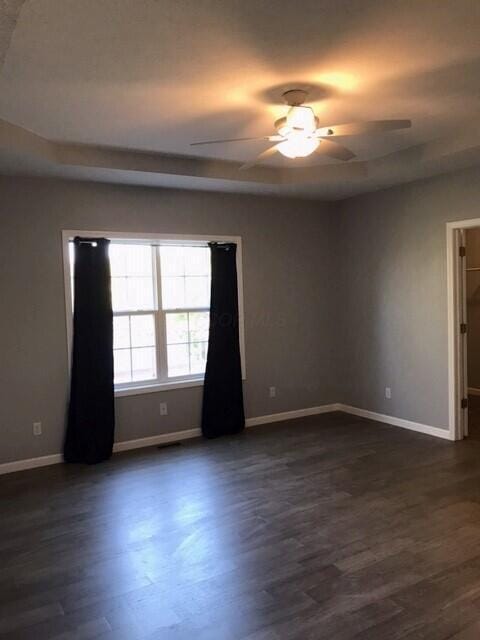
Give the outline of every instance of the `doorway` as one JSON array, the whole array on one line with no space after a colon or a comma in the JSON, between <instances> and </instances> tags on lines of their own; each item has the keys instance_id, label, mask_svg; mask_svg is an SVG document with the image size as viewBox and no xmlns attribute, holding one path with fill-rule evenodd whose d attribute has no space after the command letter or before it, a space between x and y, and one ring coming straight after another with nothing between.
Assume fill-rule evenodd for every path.
<instances>
[{"instance_id":1,"label":"doorway","mask_svg":"<svg viewBox=\"0 0 480 640\"><path fill-rule=\"evenodd\" d=\"M470 439L480 440L480 227L474 227L463 231L463 235L465 250L465 258L464 262L465 274L466 337L466 364L467 374L467 432Z\"/></svg>"},{"instance_id":2,"label":"doorway","mask_svg":"<svg viewBox=\"0 0 480 640\"><path fill-rule=\"evenodd\" d=\"M450 437L456 440L468 437L475 440L480 440L480 218L447 224L448 307L449 349L449 399Z\"/></svg>"}]
</instances>

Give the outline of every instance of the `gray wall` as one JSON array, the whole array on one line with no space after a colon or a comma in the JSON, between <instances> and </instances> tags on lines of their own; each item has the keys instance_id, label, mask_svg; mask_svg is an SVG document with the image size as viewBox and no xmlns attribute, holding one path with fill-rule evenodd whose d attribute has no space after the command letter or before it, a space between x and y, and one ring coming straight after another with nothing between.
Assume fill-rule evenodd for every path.
<instances>
[{"instance_id":1,"label":"gray wall","mask_svg":"<svg viewBox=\"0 0 480 640\"><path fill-rule=\"evenodd\" d=\"M245 383L246 412L249 417L338 402L443 428L448 426L447 371L446 220L480 217L480 170L473 169L329 204L292 200L116 186L51 180L0 178L0 290L2 305L0 320L0 462L60 452L68 387L61 239L61 230L66 228L243 236L244 245L244 277L247 379ZM117 441L121 441L199 426L201 387L117 399ZM32 421L43 422L44 436L32 436ZM169 416L159 416L159 401L168 401ZM277 385L278 398L268 398L268 386ZM384 399L384 387L392 387L392 400Z\"/></svg>"},{"instance_id":2,"label":"gray wall","mask_svg":"<svg viewBox=\"0 0 480 640\"><path fill-rule=\"evenodd\" d=\"M61 451L68 380L61 242L61 229L86 229L228 235L240 235L243 239L243 257L247 379L245 383L246 415L252 417L337 401L334 370L335 347L331 339L336 318L330 302L333 296L330 206L306 201L116 186L88 183L0 177L0 293L2 302L0 317L0 462L51 454ZM199 426L201 387L116 399L118 442ZM32 421L42 420L44 436L32 437ZM168 401L169 416L159 416L159 402ZM277 398L268 399L268 386L277 386Z\"/></svg>"},{"instance_id":3,"label":"gray wall","mask_svg":"<svg viewBox=\"0 0 480 640\"><path fill-rule=\"evenodd\" d=\"M342 391L339 400L350 405L442 428L448 428L447 367L446 221L480 217L480 170L476 168L455 174L441 176L349 199L339 203L336 234L338 240L339 306L340 329L337 334L341 376L339 384ZM384 390L387 386L392 388L392 400L384 399Z\"/></svg>"},{"instance_id":4,"label":"gray wall","mask_svg":"<svg viewBox=\"0 0 480 640\"><path fill-rule=\"evenodd\" d=\"M480 271L467 271L466 277L467 283L466 291L467 299L467 322L468 326L467 337L468 384L470 388L480 389ZM466 231L466 258L467 268L480 268L480 228L473 228Z\"/></svg>"}]
</instances>

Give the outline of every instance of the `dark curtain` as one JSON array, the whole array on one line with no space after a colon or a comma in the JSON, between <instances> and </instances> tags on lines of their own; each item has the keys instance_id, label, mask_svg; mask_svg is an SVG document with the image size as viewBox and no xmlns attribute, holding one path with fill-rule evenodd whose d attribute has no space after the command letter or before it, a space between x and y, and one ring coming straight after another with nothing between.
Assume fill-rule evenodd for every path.
<instances>
[{"instance_id":1,"label":"dark curtain","mask_svg":"<svg viewBox=\"0 0 480 640\"><path fill-rule=\"evenodd\" d=\"M209 339L203 396L202 421L202 434L209 439L223 435L237 433L244 429L245 423L243 400L241 364L239 338L239 323L236 262L236 245L229 243L210 243L211 257L211 290Z\"/></svg>"},{"instance_id":2,"label":"dark curtain","mask_svg":"<svg viewBox=\"0 0 480 640\"><path fill-rule=\"evenodd\" d=\"M93 239L84 239L76 237L74 241L74 299L72 364L70 397L67 428L64 446L64 458L66 462L85 463L93 464L108 459L112 453L114 434L114 389L113 366L113 319L111 299L110 266L108 252L109 240L103 238Z\"/></svg>"}]
</instances>

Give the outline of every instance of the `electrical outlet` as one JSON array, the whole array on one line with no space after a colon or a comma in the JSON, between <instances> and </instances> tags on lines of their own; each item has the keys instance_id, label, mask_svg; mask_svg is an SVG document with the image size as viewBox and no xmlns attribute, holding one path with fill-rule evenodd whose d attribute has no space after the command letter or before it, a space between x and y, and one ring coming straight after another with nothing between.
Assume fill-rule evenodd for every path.
<instances>
[{"instance_id":1,"label":"electrical outlet","mask_svg":"<svg viewBox=\"0 0 480 640\"><path fill-rule=\"evenodd\" d=\"M385 398L387 399L391 399L392 395L391 394L391 389L390 387L386 387L385 390Z\"/></svg>"},{"instance_id":2,"label":"electrical outlet","mask_svg":"<svg viewBox=\"0 0 480 640\"><path fill-rule=\"evenodd\" d=\"M276 388L275 386L271 386L270 388L269 386L269 397L272 398L276 397Z\"/></svg>"},{"instance_id":3,"label":"electrical outlet","mask_svg":"<svg viewBox=\"0 0 480 640\"><path fill-rule=\"evenodd\" d=\"M40 422L34 422L33 425L33 435L36 436L41 436L42 434L42 423Z\"/></svg>"},{"instance_id":4,"label":"electrical outlet","mask_svg":"<svg viewBox=\"0 0 480 640\"><path fill-rule=\"evenodd\" d=\"M168 409L167 404L166 402L162 402L161 404L160 402L160 415L164 416L167 415L168 415Z\"/></svg>"}]
</instances>

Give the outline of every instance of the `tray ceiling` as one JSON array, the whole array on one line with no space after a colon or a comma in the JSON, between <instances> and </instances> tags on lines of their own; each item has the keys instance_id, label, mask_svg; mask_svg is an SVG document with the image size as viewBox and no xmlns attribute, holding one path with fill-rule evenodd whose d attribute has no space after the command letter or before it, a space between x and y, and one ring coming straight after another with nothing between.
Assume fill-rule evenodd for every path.
<instances>
[{"instance_id":1,"label":"tray ceiling","mask_svg":"<svg viewBox=\"0 0 480 640\"><path fill-rule=\"evenodd\" d=\"M480 4L475 0L403 0L399 2L336 0L308 0L280 3L274 0L62 0L7 0L0 10L0 171L51 175L185 187L337 198L477 163L480 144ZM281 92L296 86L310 88L311 101L322 126L349 121L410 117L413 129L377 136L349 137L348 144L359 158L345 165L320 157L294 161L280 157L246 172L238 172L238 164L247 161L266 147L261 141L190 148L189 143L201 139L268 135L273 132L273 120L285 113Z\"/></svg>"}]
</instances>

